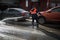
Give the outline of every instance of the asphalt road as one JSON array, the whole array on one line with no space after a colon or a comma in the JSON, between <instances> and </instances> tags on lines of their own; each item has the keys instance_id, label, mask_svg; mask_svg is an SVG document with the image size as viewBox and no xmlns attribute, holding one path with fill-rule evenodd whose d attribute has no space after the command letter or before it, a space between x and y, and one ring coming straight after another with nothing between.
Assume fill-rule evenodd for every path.
<instances>
[{"instance_id":1,"label":"asphalt road","mask_svg":"<svg viewBox=\"0 0 60 40\"><path fill-rule=\"evenodd\" d=\"M31 21L25 21L15 22L9 21L10 24L7 23L7 25L1 24L0 27L0 40L60 40L52 36L50 36L40 30L33 29L32 26ZM36 29L36 24L35 27Z\"/></svg>"}]
</instances>

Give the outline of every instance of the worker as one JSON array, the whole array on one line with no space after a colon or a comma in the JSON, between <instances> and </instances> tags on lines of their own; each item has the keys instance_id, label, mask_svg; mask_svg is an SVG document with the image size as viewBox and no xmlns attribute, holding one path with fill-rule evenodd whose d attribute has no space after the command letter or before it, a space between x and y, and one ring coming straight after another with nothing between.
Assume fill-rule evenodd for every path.
<instances>
[{"instance_id":1,"label":"worker","mask_svg":"<svg viewBox=\"0 0 60 40\"><path fill-rule=\"evenodd\" d=\"M37 30L39 28L38 23L38 19L37 12L37 8L35 7L31 9L30 12L30 13L32 17L32 25L34 29L34 20L36 20L36 24Z\"/></svg>"}]
</instances>

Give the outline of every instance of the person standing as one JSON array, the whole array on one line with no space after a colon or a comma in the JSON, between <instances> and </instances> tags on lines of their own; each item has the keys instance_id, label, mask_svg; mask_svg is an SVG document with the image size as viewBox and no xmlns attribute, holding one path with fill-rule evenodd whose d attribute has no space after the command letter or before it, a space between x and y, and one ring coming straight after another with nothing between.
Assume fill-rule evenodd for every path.
<instances>
[{"instance_id":1,"label":"person standing","mask_svg":"<svg viewBox=\"0 0 60 40\"><path fill-rule=\"evenodd\" d=\"M35 7L31 9L30 12L30 13L32 17L32 25L34 29L34 20L36 20L36 24L37 30L39 28L38 21L37 10L37 8Z\"/></svg>"}]
</instances>

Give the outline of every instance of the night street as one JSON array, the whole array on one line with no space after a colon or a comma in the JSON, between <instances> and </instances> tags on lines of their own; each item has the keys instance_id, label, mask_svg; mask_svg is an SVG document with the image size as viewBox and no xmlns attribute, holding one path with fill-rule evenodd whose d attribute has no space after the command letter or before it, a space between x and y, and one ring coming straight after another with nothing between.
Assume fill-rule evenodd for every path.
<instances>
[{"instance_id":1,"label":"night street","mask_svg":"<svg viewBox=\"0 0 60 40\"><path fill-rule=\"evenodd\" d=\"M32 25L31 25L31 20L27 20L28 21L12 22L12 21L8 21L8 23L6 25L2 24L0 25L0 40L59 40L59 36L56 36L56 35L47 32L47 31L44 31L42 30L42 27L45 27L41 25L39 25L40 26L40 30L37 30L32 28ZM54 33L54 31L57 31L57 30L47 29L47 30L50 30L49 32L53 32ZM59 35L60 32L59 33L55 33ZM60 31L59 29L58 31ZM35 26L37 26L35 25ZM51 30L52 30L52 31ZM55 37L56 36L56 37Z\"/></svg>"}]
</instances>

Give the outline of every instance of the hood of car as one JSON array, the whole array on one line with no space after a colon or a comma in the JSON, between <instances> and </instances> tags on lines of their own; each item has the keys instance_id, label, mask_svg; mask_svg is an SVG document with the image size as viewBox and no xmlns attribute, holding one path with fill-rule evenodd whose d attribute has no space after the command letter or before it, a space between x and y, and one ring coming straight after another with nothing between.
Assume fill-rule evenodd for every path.
<instances>
[{"instance_id":1,"label":"hood of car","mask_svg":"<svg viewBox=\"0 0 60 40\"><path fill-rule=\"evenodd\" d=\"M47 11L42 11L39 13L45 13Z\"/></svg>"},{"instance_id":2,"label":"hood of car","mask_svg":"<svg viewBox=\"0 0 60 40\"><path fill-rule=\"evenodd\" d=\"M21 13L30 13L28 11L24 11Z\"/></svg>"}]
</instances>

